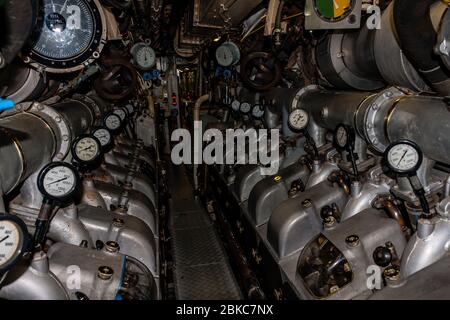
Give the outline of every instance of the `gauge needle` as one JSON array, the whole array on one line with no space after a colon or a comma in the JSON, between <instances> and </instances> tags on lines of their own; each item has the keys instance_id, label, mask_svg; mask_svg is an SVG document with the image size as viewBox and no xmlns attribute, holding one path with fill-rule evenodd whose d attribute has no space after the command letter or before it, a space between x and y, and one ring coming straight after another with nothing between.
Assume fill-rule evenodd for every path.
<instances>
[{"instance_id":1,"label":"gauge needle","mask_svg":"<svg viewBox=\"0 0 450 320\"><path fill-rule=\"evenodd\" d=\"M68 179L68 177L66 177L55 181L48 184L46 185L48 186L53 184L56 183L63 181Z\"/></svg>"},{"instance_id":2,"label":"gauge needle","mask_svg":"<svg viewBox=\"0 0 450 320\"><path fill-rule=\"evenodd\" d=\"M337 2L335 1L337 0L333 0L333 2L335 9L339 9L339 6Z\"/></svg>"},{"instance_id":3,"label":"gauge needle","mask_svg":"<svg viewBox=\"0 0 450 320\"><path fill-rule=\"evenodd\" d=\"M87 147L81 150L78 151L81 152L92 148L94 146L91 146Z\"/></svg>"},{"instance_id":4,"label":"gauge needle","mask_svg":"<svg viewBox=\"0 0 450 320\"><path fill-rule=\"evenodd\" d=\"M401 161L403 160L406 155L408 151L409 150L406 150L403 155L400 159L397 165L397 166L400 165Z\"/></svg>"},{"instance_id":5,"label":"gauge needle","mask_svg":"<svg viewBox=\"0 0 450 320\"><path fill-rule=\"evenodd\" d=\"M9 236L8 234L7 236L6 236L0 240L0 244L1 243L10 237Z\"/></svg>"}]
</instances>

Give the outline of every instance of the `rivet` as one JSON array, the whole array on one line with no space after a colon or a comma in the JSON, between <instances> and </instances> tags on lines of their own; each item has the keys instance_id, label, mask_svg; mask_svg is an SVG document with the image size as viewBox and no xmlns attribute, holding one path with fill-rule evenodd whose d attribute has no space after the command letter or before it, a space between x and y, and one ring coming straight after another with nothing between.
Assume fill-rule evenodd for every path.
<instances>
[{"instance_id":1,"label":"rivet","mask_svg":"<svg viewBox=\"0 0 450 320\"><path fill-rule=\"evenodd\" d=\"M349 246L354 247L358 246L360 242L360 240L358 236L356 235L351 235L347 237L346 237L345 241Z\"/></svg>"},{"instance_id":2,"label":"rivet","mask_svg":"<svg viewBox=\"0 0 450 320\"><path fill-rule=\"evenodd\" d=\"M98 269L98 277L103 280L109 280L111 279L114 272L113 269L108 266L100 266Z\"/></svg>"}]
</instances>

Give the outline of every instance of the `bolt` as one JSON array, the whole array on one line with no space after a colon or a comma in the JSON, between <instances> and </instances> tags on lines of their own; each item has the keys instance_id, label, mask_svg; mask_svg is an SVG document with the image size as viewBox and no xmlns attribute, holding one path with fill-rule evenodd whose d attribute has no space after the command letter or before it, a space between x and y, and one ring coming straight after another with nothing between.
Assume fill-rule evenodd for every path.
<instances>
[{"instance_id":1,"label":"bolt","mask_svg":"<svg viewBox=\"0 0 450 320\"><path fill-rule=\"evenodd\" d=\"M356 235L351 235L347 237L346 237L345 241L349 246L354 247L358 246L360 242L360 240L358 236Z\"/></svg>"},{"instance_id":2,"label":"bolt","mask_svg":"<svg viewBox=\"0 0 450 320\"><path fill-rule=\"evenodd\" d=\"M334 226L336 222L336 220L333 216L329 216L324 219L324 227L326 228L330 228Z\"/></svg>"},{"instance_id":3,"label":"bolt","mask_svg":"<svg viewBox=\"0 0 450 320\"><path fill-rule=\"evenodd\" d=\"M386 280L391 281L398 281L400 278L400 270L397 268L393 266L390 266L383 271L383 274Z\"/></svg>"},{"instance_id":4,"label":"bolt","mask_svg":"<svg viewBox=\"0 0 450 320\"><path fill-rule=\"evenodd\" d=\"M44 108L44 106L40 104L36 104L36 106L37 110L42 111Z\"/></svg>"},{"instance_id":5,"label":"bolt","mask_svg":"<svg viewBox=\"0 0 450 320\"><path fill-rule=\"evenodd\" d=\"M124 223L125 223L123 219L119 218L114 218L112 221L112 222L114 226L119 228L122 227L123 227Z\"/></svg>"},{"instance_id":6,"label":"bolt","mask_svg":"<svg viewBox=\"0 0 450 320\"><path fill-rule=\"evenodd\" d=\"M69 136L67 135L63 135L62 137L63 141L68 141L69 140Z\"/></svg>"},{"instance_id":7,"label":"bolt","mask_svg":"<svg viewBox=\"0 0 450 320\"><path fill-rule=\"evenodd\" d=\"M114 272L113 269L108 266L100 266L98 269L98 274L97 274L99 278L106 281L111 279Z\"/></svg>"},{"instance_id":8,"label":"bolt","mask_svg":"<svg viewBox=\"0 0 450 320\"><path fill-rule=\"evenodd\" d=\"M311 207L312 203L313 202L309 199L306 199L301 202L303 203L301 203L304 208L308 208Z\"/></svg>"},{"instance_id":9,"label":"bolt","mask_svg":"<svg viewBox=\"0 0 450 320\"><path fill-rule=\"evenodd\" d=\"M55 121L58 123L60 123L62 119L60 118L62 117L57 116L56 118L55 116Z\"/></svg>"},{"instance_id":10,"label":"bolt","mask_svg":"<svg viewBox=\"0 0 450 320\"><path fill-rule=\"evenodd\" d=\"M107 241L105 247L106 251L113 253L115 253L119 251L120 249L120 247L118 243L114 241Z\"/></svg>"}]
</instances>

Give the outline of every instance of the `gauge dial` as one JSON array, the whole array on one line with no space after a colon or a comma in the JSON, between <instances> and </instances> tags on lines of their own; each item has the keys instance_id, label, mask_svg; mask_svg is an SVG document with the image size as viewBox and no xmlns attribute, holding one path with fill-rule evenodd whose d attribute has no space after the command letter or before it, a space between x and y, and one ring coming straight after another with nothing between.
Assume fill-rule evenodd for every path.
<instances>
[{"instance_id":1,"label":"gauge dial","mask_svg":"<svg viewBox=\"0 0 450 320\"><path fill-rule=\"evenodd\" d=\"M216 53L216 59L219 65L223 66L224 67L228 67L237 63L240 59L240 54L239 47L235 44L232 42L226 42L217 48Z\"/></svg>"},{"instance_id":2,"label":"gauge dial","mask_svg":"<svg viewBox=\"0 0 450 320\"><path fill-rule=\"evenodd\" d=\"M307 112L305 110L301 109L295 109L290 113L288 121L290 128L297 131L303 130L306 128L309 122L309 116Z\"/></svg>"},{"instance_id":3,"label":"gauge dial","mask_svg":"<svg viewBox=\"0 0 450 320\"><path fill-rule=\"evenodd\" d=\"M249 103L245 102L240 105L240 111L244 114L248 114L251 110L251 105Z\"/></svg>"},{"instance_id":4,"label":"gauge dial","mask_svg":"<svg viewBox=\"0 0 450 320\"><path fill-rule=\"evenodd\" d=\"M116 108L118 109L114 109L113 113L119 116L122 122L123 121L126 119L127 115L126 111L121 108Z\"/></svg>"},{"instance_id":5,"label":"gauge dial","mask_svg":"<svg viewBox=\"0 0 450 320\"><path fill-rule=\"evenodd\" d=\"M106 115L104 119L104 126L109 130L114 133L118 131L121 128L122 124L121 118L118 115L111 113L107 115Z\"/></svg>"},{"instance_id":6,"label":"gauge dial","mask_svg":"<svg viewBox=\"0 0 450 320\"><path fill-rule=\"evenodd\" d=\"M95 1L81 0L43 0L39 17L40 21L36 24L37 27L32 36L32 41L31 50L29 54L30 58L47 67L64 69L71 68L76 66L83 67L83 62L92 58L95 51L98 53L103 35L102 22L102 13Z\"/></svg>"},{"instance_id":7,"label":"gauge dial","mask_svg":"<svg viewBox=\"0 0 450 320\"><path fill-rule=\"evenodd\" d=\"M111 134L108 129L100 127L101 128L94 129L93 133L92 131L93 136L97 138L99 141L102 147L104 148L108 146L112 143L112 138Z\"/></svg>"},{"instance_id":8,"label":"gauge dial","mask_svg":"<svg viewBox=\"0 0 450 320\"><path fill-rule=\"evenodd\" d=\"M134 107L131 103L127 103L129 104L125 105L125 107L130 115L132 115L134 112Z\"/></svg>"},{"instance_id":9,"label":"gauge dial","mask_svg":"<svg viewBox=\"0 0 450 320\"><path fill-rule=\"evenodd\" d=\"M423 157L420 148L414 143L410 141L406 140L402 140L392 144L386 149L385 154L385 159L388 165L391 170L397 173L414 174L419 168L422 162Z\"/></svg>"},{"instance_id":10,"label":"gauge dial","mask_svg":"<svg viewBox=\"0 0 450 320\"><path fill-rule=\"evenodd\" d=\"M265 110L261 105L257 104L252 109L252 116L257 119L261 119L264 115L265 114Z\"/></svg>"},{"instance_id":11,"label":"gauge dial","mask_svg":"<svg viewBox=\"0 0 450 320\"><path fill-rule=\"evenodd\" d=\"M1 214L0 217L0 272L5 272L18 262L25 251L26 251L28 242L28 233L25 225L22 220L15 216Z\"/></svg>"},{"instance_id":12,"label":"gauge dial","mask_svg":"<svg viewBox=\"0 0 450 320\"><path fill-rule=\"evenodd\" d=\"M133 57L133 61L135 65L139 68L143 70L149 70L155 66L156 62L156 56L155 52L151 47L146 44L142 42L143 43L138 43L133 46L131 50L131 53Z\"/></svg>"},{"instance_id":13,"label":"gauge dial","mask_svg":"<svg viewBox=\"0 0 450 320\"><path fill-rule=\"evenodd\" d=\"M73 158L77 161L81 163L85 163L92 162L96 160L100 157L101 153L101 146L99 141L95 137L87 135L83 135L76 139L73 144L72 151Z\"/></svg>"},{"instance_id":14,"label":"gauge dial","mask_svg":"<svg viewBox=\"0 0 450 320\"><path fill-rule=\"evenodd\" d=\"M336 141L339 147L344 148L346 147L349 139L348 133L345 127L343 126L339 126L336 131L335 138Z\"/></svg>"},{"instance_id":15,"label":"gauge dial","mask_svg":"<svg viewBox=\"0 0 450 320\"><path fill-rule=\"evenodd\" d=\"M231 107L233 111L238 112L240 109L241 104L240 103L238 100L235 100L231 103Z\"/></svg>"},{"instance_id":16,"label":"gauge dial","mask_svg":"<svg viewBox=\"0 0 450 320\"><path fill-rule=\"evenodd\" d=\"M42 194L47 198L58 201L62 201L70 199L76 193L79 182L79 177L75 168L70 164L62 162L53 162L43 168L38 177L38 187Z\"/></svg>"},{"instance_id":17,"label":"gauge dial","mask_svg":"<svg viewBox=\"0 0 450 320\"><path fill-rule=\"evenodd\" d=\"M342 20L349 16L353 9L355 5L355 0L314 0L314 7L319 16L324 20L331 22L334 22Z\"/></svg>"}]
</instances>

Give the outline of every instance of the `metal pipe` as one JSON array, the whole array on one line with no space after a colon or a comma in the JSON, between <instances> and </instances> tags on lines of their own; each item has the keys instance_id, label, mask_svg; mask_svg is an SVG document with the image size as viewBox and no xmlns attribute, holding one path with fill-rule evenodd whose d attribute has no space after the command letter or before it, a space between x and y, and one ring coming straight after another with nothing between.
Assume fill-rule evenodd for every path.
<instances>
[{"instance_id":1,"label":"metal pipe","mask_svg":"<svg viewBox=\"0 0 450 320\"><path fill-rule=\"evenodd\" d=\"M197 99L195 103L193 112L194 126L195 129L195 123L196 121L200 121L200 111L201 105L205 102L209 100L210 96L209 94L206 94ZM193 168L194 186L194 190L198 190L198 176L197 178L198 165L194 163Z\"/></svg>"}]
</instances>

